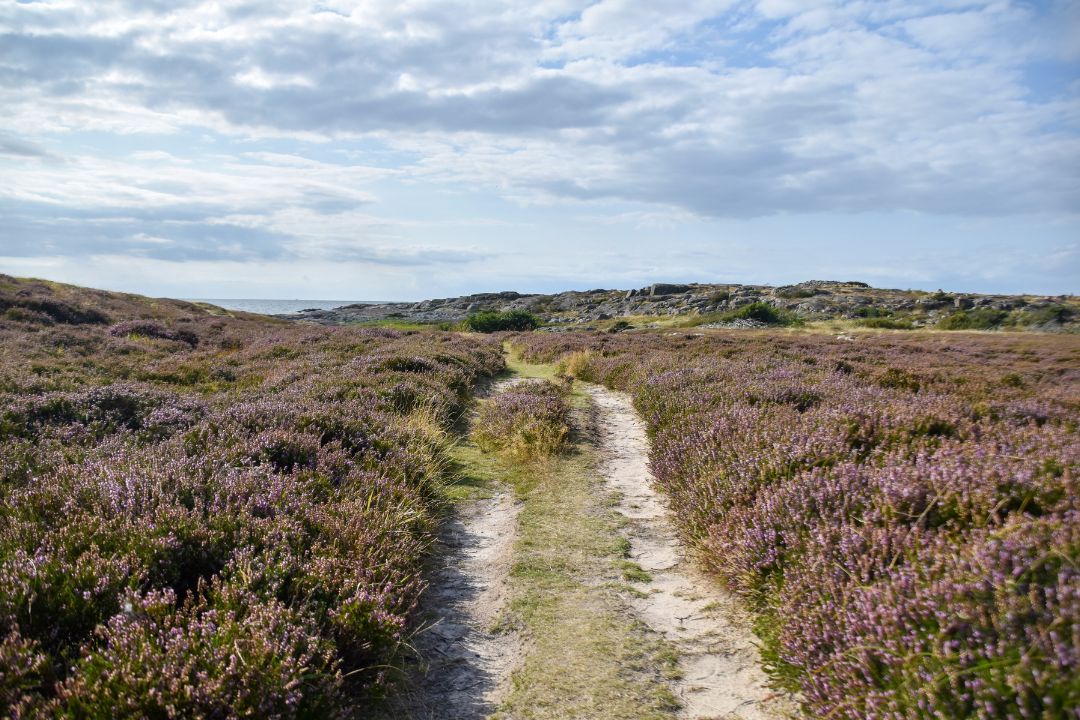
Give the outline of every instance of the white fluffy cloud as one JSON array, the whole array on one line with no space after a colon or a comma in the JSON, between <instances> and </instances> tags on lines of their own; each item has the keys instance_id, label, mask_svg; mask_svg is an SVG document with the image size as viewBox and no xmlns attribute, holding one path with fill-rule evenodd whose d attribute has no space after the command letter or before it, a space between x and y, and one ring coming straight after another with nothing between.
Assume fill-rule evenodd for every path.
<instances>
[{"instance_id":1,"label":"white fluffy cloud","mask_svg":"<svg viewBox=\"0 0 1080 720\"><path fill-rule=\"evenodd\" d=\"M800 215L916 212L934 217L1039 215L1071 222L1080 203L1079 14L1069 1L1036 4L1012 0L819 0L596 1L542 0L251 2L247 0L102 1L42 0L0 5L0 256L74 255L108 251L166 260L324 257L364 263L469 264L497 248L477 249L465 230L436 247L415 230L411 213L457 191L493 198L441 216L445 231L463 218L515 223L513 207L564 206L566 216L669 217L718 220Z\"/></svg>"}]
</instances>

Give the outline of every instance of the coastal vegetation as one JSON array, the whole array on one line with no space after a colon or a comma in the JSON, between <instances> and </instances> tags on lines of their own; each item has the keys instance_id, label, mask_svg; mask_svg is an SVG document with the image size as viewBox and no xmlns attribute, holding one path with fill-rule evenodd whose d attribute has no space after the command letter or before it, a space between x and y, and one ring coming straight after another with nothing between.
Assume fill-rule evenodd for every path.
<instances>
[{"instance_id":1,"label":"coastal vegetation","mask_svg":"<svg viewBox=\"0 0 1080 720\"><path fill-rule=\"evenodd\" d=\"M450 477L450 429L466 408L473 385L503 368L501 348L483 338L449 334L304 326L179 302L114 295L102 298L61 285L4 280L0 302L8 307L0 334L0 715L19 717L351 717L387 688L424 582L421 570L442 511L441 487Z\"/></svg>"},{"instance_id":2,"label":"coastal vegetation","mask_svg":"<svg viewBox=\"0 0 1080 720\"><path fill-rule=\"evenodd\" d=\"M865 303L837 333L763 299L645 331L639 318L605 317L594 332L530 332L536 316L503 310L475 313L468 331L306 323L230 311L198 303L146 298L0 276L0 712L11 717L369 717L406 685L413 640L439 534L464 502L502 493L511 509L506 602L495 630L525 634L499 717L673 717L689 691L671 692L682 672L678 646L633 613L652 596L655 569L638 565L641 535L606 480L598 427L625 442L626 427L600 423L598 397L617 397L638 425L639 443L684 546L747 609L774 689L797 700L808 718L1068 718L1080 702L1080 337L1060 330L1074 319L1069 303L1026 310L957 306L957 295L926 293L930 303L953 303L931 329L917 328L911 311ZM1058 332L980 332L1019 325L1020 311ZM820 299L820 288L792 286L782 293L799 302Z\"/></svg>"},{"instance_id":3,"label":"coastal vegetation","mask_svg":"<svg viewBox=\"0 0 1080 720\"><path fill-rule=\"evenodd\" d=\"M462 321L462 329L466 331L489 333L501 331L520 331L533 330L540 326L541 322L536 316L529 312L522 310L508 310L506 311L484 311L471 314Z\"/></svg>"},{"instance_id":4,"label":"coastal vegetation","mask_svg":"<svg viewBox=\"0 0 1080 720\"><path fill-rule=\"evenodd\" d=\"M551 456L559 452L568 442L570 407L567 401L567 386L545 380L519 383L483 403L473 423L472 439L482 450L504 452L520 460Z\"/></svg>"},{"instance_id":5,"label":"coastal vegetation","mask_svg":"<svg viewBox=\"0 0 1080 720\"><path fill-rule=\"evenodd\" d=\"M373 323L388 322L451 326L467 323L466 329L486 331L531 329L542 325L549 330L602 330L624 321L636 327L747 327L778 326L852 330L867 329L1077 333L1080 329L1080 298L1073 296L991 295L874 288L865 283L849 281L810 281L787 286L724 284L657 284L630 290L599 289L542 295L512 292L486 293L409 303L361 304L329 310L304 311L296 318L324 324ZM506 321L516 312L515 317L535 316L535 322L516 326Z\"/></svg>"},{"instance_id":6,"label":"coastal vegetation","mask_svg":"<svg viewBox=\"0 0 1080 720\"><path fill-rule=\"evenodd\" d=\"M854 343L818 333L786 334L745 331L708 334L528 335L515 338L514 347L527 361L556 363L574 377L630 392L652 436L651 464L686 540L712 569L755 613L765 661L777 682L800 693L812 718L1065 718L1080 705L1080 489L1077 485L1080 346L1072 337L964 335L874 335Z\"/></svg>"}]
</instances>

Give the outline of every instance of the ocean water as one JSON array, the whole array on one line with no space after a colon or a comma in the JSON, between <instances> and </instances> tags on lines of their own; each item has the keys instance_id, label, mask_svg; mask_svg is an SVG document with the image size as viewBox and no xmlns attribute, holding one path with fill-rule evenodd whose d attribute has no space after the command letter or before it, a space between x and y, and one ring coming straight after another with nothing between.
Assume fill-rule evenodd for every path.
<instances>
[{"instance_id":1,"label":"ocean water","mask_svg":"<svg viewBox=\"0 0 1080 720\"><path fill-rule=\"evenodd\" d=\"M337 300L267 299L210 299L200 298L188 300L209 303L226 309L271 315L276 314L288 314L311 308L320 309L329 309L352 304L374 304L378 301Z\"/></svg>"}]
</instances>

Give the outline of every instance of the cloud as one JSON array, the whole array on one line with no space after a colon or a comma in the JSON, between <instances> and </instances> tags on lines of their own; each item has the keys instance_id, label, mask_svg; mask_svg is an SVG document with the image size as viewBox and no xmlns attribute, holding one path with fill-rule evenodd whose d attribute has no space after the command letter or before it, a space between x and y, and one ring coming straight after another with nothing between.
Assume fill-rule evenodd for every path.
<instances>
[{"instance_id":1,"label":"cloud","mask_svg":"<svg viewBox=\"0 0 1080 720\"><path fill-rule=\"evenodd\" d=\"M348 262L357 262L382 266L411 267L423 267L470 264L491 258L489 254L475 249L457 249L432 246L414 246L368 247L357 244L340 244L333 248L331 254L336 259Z\"/></svg>"},{"instance_id":2,"label":"cloud","mask_svg":"<svg viewBox=\"0 0 1080 720\"><path fill-rule=\"evenodd\" d=\"M26 158L35 158L40 159L52 157L51 153L39 146L33 143L24 141L17 138L0 135L0 155L7 155Z\"/></svg>"},{"instance_id":3,"label":"cloud","mask_svg":"<svg viewBox=\"0 0 1080 720\"><path fill-rule=\"evenodd\" d=\"M760 0L539 0L416 0L409 2L194 0L43 1L0 5L0 169L0 253L15 257L112 253L171 262L353 261L381 267L481 266L499 242L514 244L527 214L555 208L591 229L615 224L656 233L687 231L707 222L797 216L917 213L936 218L1042 216L1074 219L1080 204L1080 72L1075 3L1004 0L882 0L875 2Z\"/></svg>"},{"instance_id":4,"label":"cloud","mask_svg":"<svg viewBox=\"0 0 1080 720\"><path fill-rule=\"evenodd\" d=\"M1028 6L986 2L853 4L713 1L650 4L621 0L589 4L512 2L308 5L190 2L184 6L113 3L100 8L44 3L7 9L8 31L0 41L0 71L18 127L48 116L47 126L110 125L109 104L139 107L149 128L160 129L161 117L226 131L333 137L374 135L400 147L435 134L452 147L466 178L550 197L634 199L721 217L824 210L856 211L910 209L932 213L1055 211L1077 207L1080 153L1076 138L1077 102L1032 102L1022 81L1022 66L1040 51L1025 34L1044 19ZM737 68L724 63L724 46L760 48L754 62ZM712 58L688 67L663 57L696 52ZM587 164L566 163L556 146L567 146ZM495 154L507 167L474 175ZM604 157L604 177L591 176L588 162ZM513 165L522 156L544 168L522 172Z\"/></svg>"},{"instance_id":5,"label":"cloud","mask_svg":"<svg viewBox=\"0 0 1080 720\"><path fill-rule=\"evenodd\" d=\"M123 255L180 262L196 260L229 260L244 261L279 258L286 254L282 246L289 239L265 230L210 222L198 215L169 212L138 211L126 214L117 214L106 211L88 211L58 215L52 206L0 203L4 218L0 254L10 257L52 256L57 257L90 257L98 255Z\"/></svg>"}]
</instances>

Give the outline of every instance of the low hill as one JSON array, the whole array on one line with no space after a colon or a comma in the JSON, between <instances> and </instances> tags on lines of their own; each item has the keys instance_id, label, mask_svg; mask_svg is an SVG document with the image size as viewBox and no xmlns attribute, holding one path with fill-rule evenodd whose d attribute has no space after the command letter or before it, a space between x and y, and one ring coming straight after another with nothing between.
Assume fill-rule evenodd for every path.
<instances>
[{"instance_id":1,"label":"low hill","mask_svg":"<svg viewBox=\"0 0 1080 720\"><path fill-rule=\"evenodd\" d=\"M94 289L34 278L18 278L0 273L0 317L32 324L63 325L109 324L120 320L153 319L167 321L190 320L196 317L219 316L257 318L263 317L253 314L226 310L210 304L163 298L152 298L134 294Z\"/></svg>"},{"instance_id":2,"label":"low hill","mask_svg":"<svg viewBox=\"0 0 1080 720\"><path fill-rule=\"evenodd\" d=\"M322 324L344 324L392 320L424 323L459 322L474 312L524 310L537 314L552 329L585 329L598 323L623 318L637 318L642 324L675 318L694 324L750 326L788 322L848 319L870 327L905 329L936 326L945 329L1025 328L1055 331L1070 330L1080 326L1080 298L1073 296L996 295L873 288L862 282L811 281L785 286L726 284L655 284L638 289L573 291L547 295L510 292L486 293L417 302L346 306L329 310L311 310L288 316ZM762 304L774 309L777 313L746 311Z\"/></svg>"}]
</instances>

